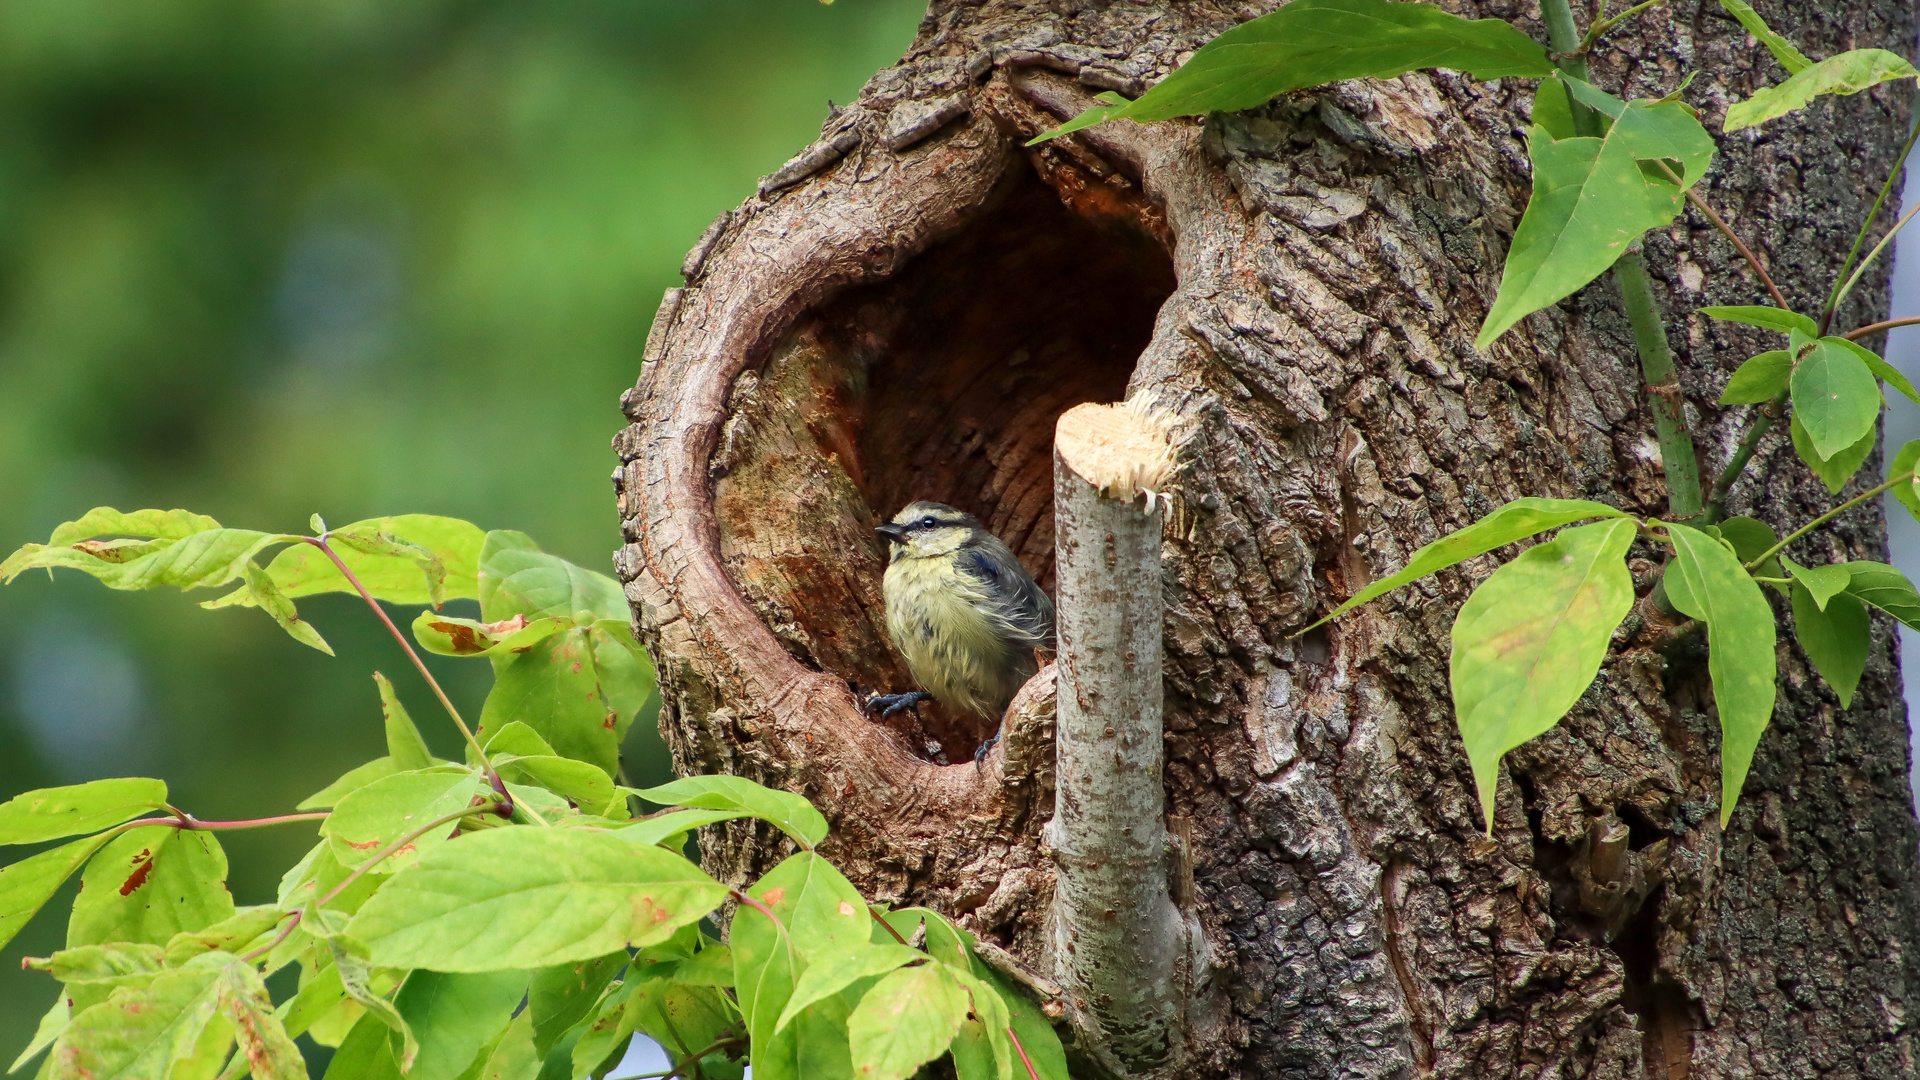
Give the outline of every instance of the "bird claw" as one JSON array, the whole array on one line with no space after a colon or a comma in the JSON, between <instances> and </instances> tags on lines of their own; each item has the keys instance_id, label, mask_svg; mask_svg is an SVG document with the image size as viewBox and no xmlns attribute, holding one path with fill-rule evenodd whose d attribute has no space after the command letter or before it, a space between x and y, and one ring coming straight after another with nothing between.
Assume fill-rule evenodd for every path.
<instances>
[{"instance_id":1,"label":"bird claw","mask_svg":"<svg viewBox=\"0 0 1920 1080\"><path fill-rule=\"evenodd\" d=\"M977 748L973 756L973 762L977 773L983 769L985 759L994 746L998 744L1001 738L997 731L993 736L988 739Z\"/></svg>"},{"instance_id":2,"label":"bird claw","mask_svg":"<svg viewBox=\"0 0 1920 1080\"><path fill-rule=\"evenodd\" d=\"M889 695L876 695L868 699L864 706L869 710L877 708L881 709L881 719L885 719L895 713L913 706L921 701L932 700L932 694L925 692L909 692Z\"/></svg>"}]
</instances>

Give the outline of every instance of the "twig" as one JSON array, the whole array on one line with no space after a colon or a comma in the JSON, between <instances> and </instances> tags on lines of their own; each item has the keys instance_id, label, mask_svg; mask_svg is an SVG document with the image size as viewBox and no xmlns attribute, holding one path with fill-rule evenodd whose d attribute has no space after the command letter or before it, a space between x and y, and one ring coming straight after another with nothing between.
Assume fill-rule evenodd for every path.
<instances>
[{"instance_id":1,"label":"twig","mask_svg":"<svg viewBox=\"0 0 1920 1080\"><path fill-rule=\"evenodd\" d=\"M1883 483L1821 515L1786 537L1746 564L1746 570L1751 571L1784 549L1795 540L1842 513L1903 483L1910 483L1916 475L1910 470Z\"/></svg>"},{"instance_id":2,"label":"twig","mask_svg":"<svg viewBox=\"0 0 1920 1080\"><path fill-rule=\"evenodd\" d=\"M175 816L160 818L147 818L124 823L121 829L148 826L169 826L190 831L240 830L294 822L321 820L329 816L329 811L311 812L252 819L221 821L206 821L195 818L191 815L176 811Z\"/></svg>"},{"instance_id":3,"label":"twig","mask_svg":"<svg viewBox=\"0 0 1920 1080\"><path fill-rule=\"evenodd\" d=\"M1673 358L1644 263L1638 251L1629 251L1616 262L1613 272L1633 330L1640 357L1649 409L1653 416L1669 493L1669 514L1682 521L1699 516L1703 509L1700 477L1695 448L1685 420L1680 383L1674 368Z\"/></svg>"},{"instance_id":4,"label":"twig","mask_svg":"<svg viewBox=\"0 0 1920 1080\"><path fill-rule=\"evenodd\" d=\"M445 814L396 839L349 874L324 896L309 904L308 908L316 910L323 907L385 859L437 828L469 815L496 812L503 808L501 803L482 803ZM289 924L272 940L240 958L249 962L270 951L288 937L301 922L306 909L294 912Z\"/></svg>"},{"instance_id":5,"label":"twig","mask_svg":"<svg viewBox=\"0 0 1920 1080\"><path fill-rule=\"evenodd\" d=\"M1791 306L1756 256L1721 217L1693 190L1689 189L1686 194L1689 202L1702 212L1710 221L1732 244L1752 268L1772 297L1775 304L1782 309L1792 311ZM1674 175L1664 161L1659 161L1660 167L1677 182L1681 179Z\"/></svg>"},{"instance_id":6,"label":"twig","mask_svg":"<svg viewBox=\"0 0 1920 1080\"><path fill-rule=\"evenodd\" d=\"M1716 522L1724 512L1725 503L1731 489L1756 451L1760 442L1784 413L1788 398L1787 393L1782 393L1755 412L1733 455L1714 483L1706 511L1708 524Z\"/></svg>"},{"instance_id":7,"label":"twig","mask_svg":"<svg viewBox=\"0 0 1920 1080\"><path fill-rule=\"evenodd\" d=\"M1874 261L1904 227L1912 220L1916 213L1920 213L1920 205L1916 205L1900 217L1886 235L1882 237L1849 277L1831 302L1836 310L1839 305Z\"/></svg>"},{"instance_id":8,"label":"twig","mask_svg":"<svg viewBox=\"0 0 1920 1080\"><path fill-rule=\"evenodd\" d=\"M377 616L410 659L461 732L481 764L492 787L511 813L515 803L474 734L437 680L412 645L400 631L386 612L327 541L327 536L324 532L320 537L299 537L300 541L316 547L327 555ZM549 824L534 809L522 806L528 816L540 825Z\"/></svg>"},{"instance_id":9,"label":"twig","mask_svg":"<svg viewBox=\"0 0 1920 1080\"><path fill-rule=\"evenodd\" d=\"M1839 294L1842 280L1846 278L1879 212L1889 196L1905 162L1920 138L1920 121L1916 123L1889 172L1888 176L1862 224L1847 258L1836 275L1834 285L1820 317L1818 329L1820 337L1826 335L1839 304Z\"/></svg>"},{"instance_id":10,"label":"twig","mask_svg":"<svg viewBox=\"0 0 1920 1080\"><path fill-rule=\"evenodd\" d=\"M1920 317L1905 317L1885 320L1860 327L1841 336L1850 341L1857 341L1872 334L1905 326L1920 324Z\"/></svg>"},{"instance_id":11,"label":"twig","mask_svg":"<svg viewBox=\"0 0 1920 1080\"><path fill-rule=\"evenodd\" d=\"M1008 1036L1018 1053L1032 1080L1040 1080L1037 1072L1018 1037L1010 1026L1005 1029Z\"/></svg>"}]
</instances>

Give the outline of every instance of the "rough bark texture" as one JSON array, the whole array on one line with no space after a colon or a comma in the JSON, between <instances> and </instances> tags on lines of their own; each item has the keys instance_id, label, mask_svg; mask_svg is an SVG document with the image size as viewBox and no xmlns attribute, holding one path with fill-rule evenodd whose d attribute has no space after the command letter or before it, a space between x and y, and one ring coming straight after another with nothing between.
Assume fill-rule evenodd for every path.
<instances>
[{"instance_id":1,"label":"rough bark texture","mask_svg":"<svg viewBox=\"0 0 1920 1080\"><path fill-rule=\"evenodd\" d=\"M1647 513L1662 509L1658 461L1625 318L1604 282L1529 320L1483 353L1470 347L1524 200L1528 84L1435 73L1307 91L1233 118L1103 127L1033 151L1020 144L1106 87L1135 94L1220 30L1271 6L1202 0L1123 6L1073 0L937 0L908 56L827 123L822 138L704 236L661 308L620 437L621 574L664 681L663 729L684 772L733 772L806 793L835 823L826 851L873 895L935 905L1030 963L1041 945L1053 874L1037 832L1051 810L1051 668L1016 699L1002 744L975 770L979 725L932 710L887 727L862 716L855 694L911 688L882 631L876 523L914 497L972 509L1050 586L1052 418L1079 401L1148 395L1196 425L1181 531L1164 545L1167 812L1191 826L1193 890L1182 899L1204 927L1212 961L1190 1006L1185 1077L1887 1077L1914 1075L1916 844L1894 638L1883 618L1854 707L1843 712L1792 645L1782 645L1782 698L1730 828L1717 829L1717 730L1701 657L1630 620L1598 682L1561 726L1509 756L1490 842L1481 838L1471 776L1447 706L1447 630L1490 558L1437 577L1298 639L1290 636L1422 544L1520 495L1596 498ZM1892 156L1911 90L1890 86L1728 138L1702 193L1744 233L1795 304L1815 305ZM1647 245L1707 471L1726 460L1745 410L1712 405L1735 365L1771 344L1759 333L1685 314L1703 303L1760 303L1763 294L1704 220L1689 215ZM1594 61L1595 81L1633 96L1664 94L1697 69L1688 97L1716 132L1727 103L1782 75L1715 4L1679 0L1616 33ZM1887 0L1760 6L1764 16L1812 55L1872 45L1909 53L1912 9ZM1832 504L1778 433L1766 442L1731 507L1787 528ZM702 837L708 868L739 881L780 857L776 838L736 822ZM1880 511L1861 508L1801 560L1884 557ZM1454 10L1514 20L1544 41L1536 8L1492 1ZM1884 273L1841 316L1854 326L1882 310Z\"/></svg>"}]
</instances>

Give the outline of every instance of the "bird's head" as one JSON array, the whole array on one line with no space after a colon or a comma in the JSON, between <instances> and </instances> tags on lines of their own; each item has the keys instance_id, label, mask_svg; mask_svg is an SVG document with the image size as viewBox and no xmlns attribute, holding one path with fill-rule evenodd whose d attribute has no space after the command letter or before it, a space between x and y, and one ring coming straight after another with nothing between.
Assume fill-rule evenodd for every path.
<instances>
[{"instance_id":1,"label":"bird's head","mask_svg":"<svg viewBox=\"0 0 1920 1080\"><path fill-rule=\"evenodd\" d=\"M891 560L944 556L972 543L983 533L977 518L944 504L924 500L911 503L896 514L890 523L877 527L876 531L892 544Z\"/></svg>"}]
</instances>

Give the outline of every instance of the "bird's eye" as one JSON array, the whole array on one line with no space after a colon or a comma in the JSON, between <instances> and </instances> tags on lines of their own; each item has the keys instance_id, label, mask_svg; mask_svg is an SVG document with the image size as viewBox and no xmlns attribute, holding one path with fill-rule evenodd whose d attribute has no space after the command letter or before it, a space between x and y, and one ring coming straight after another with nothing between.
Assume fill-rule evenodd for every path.
<instances>
[{"instance_id":1,"label":"bird's eye","mask_svg":"<svg viewBox=\"0 0 1920 1080\"><path fill-rule=\"evenodd\" d=\"M919 524L924 528L932 528L937 524L936 519L932 517L925 517Z\"/></svg>"}]
</instances>

